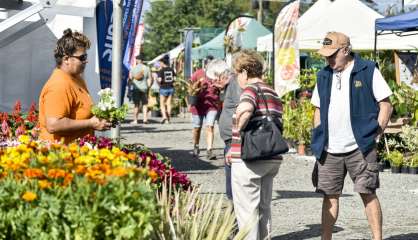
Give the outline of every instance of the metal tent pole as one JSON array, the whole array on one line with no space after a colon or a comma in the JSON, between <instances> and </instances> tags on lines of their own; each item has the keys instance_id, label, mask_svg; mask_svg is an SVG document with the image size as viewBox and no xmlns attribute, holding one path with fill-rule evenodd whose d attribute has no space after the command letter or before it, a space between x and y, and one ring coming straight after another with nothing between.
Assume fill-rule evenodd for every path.
<instances>
[{"instance_id":1,"label":"metal tent pole","mask_svg":"<svg viewBox=\"0 0 418 240\"><path fill-rule=\"evenodd\" d=\"M116 104L119 108L121 105L121 95L122 63L122 8L123 0L113 0L113 22L112 45L112 80L111 78L112 89L115 95ZM111 138L119 140L120 136L120 127L118 126L114 128L112 128L111 134Z\"/></svg>"}]
</instances>

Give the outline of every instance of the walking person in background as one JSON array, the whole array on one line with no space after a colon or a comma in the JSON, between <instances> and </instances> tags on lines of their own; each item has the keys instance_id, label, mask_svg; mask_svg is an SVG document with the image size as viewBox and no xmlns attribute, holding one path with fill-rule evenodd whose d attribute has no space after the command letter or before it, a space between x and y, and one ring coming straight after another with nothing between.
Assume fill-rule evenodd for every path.
<instances>
[{"instance_id":1,"label":"walking person in background","mask_svg":"<svg viewBox=\"0 0 418 240\"><path fill-rule=\"evenodd\" d=\"M132 100L134 104L133 120L131 123L137 125L138 121L139 110L142 105L143 123L146 124L148 123L148 89L151 85L151 75L149 67L144 64L144 58L141 54L136 57L136 64L130 71L130 77L129 82L132 86Z\"/></svg>"},{"instance_id":2,"label":"walking person in background","mask_svg":"<svg viewBox=\"0 0 418 240\"><path fill-rule=\"evenodd\" d=\"M91 109L93 102L89 94L85 80L81 77L87 63L88 63L86 51L90 48L90 41L86 36L78 32L74 32L70 29L66 29L60 39L58 39L54 54L56 62L56 67L48 80L43 87L39 99L40 140L59 141L63 140L66 144L78 138L89 134L93 135L95 130L109 130L112 124L103 119L99 119L91 114Z\"/></svg>"},{"instance_id":3,"label":"walking person in background","mask_svg":"<svg viewBox=\"0 0 418 240\"><path fill-rule=\"evenodd\" d=\"M354 184L354 191L359 193L364 205L367 217L373 236L374 240L382 240L382 213L380 203L375 191L379 186L379 175L376 151L376 143L388 123L392 111L392 107L388 97L392 94L391 90L378 69L375 62L363 60L358 55L351 52L350 40L345 34L337 32L330 32L325 36L322 48L317 52L325 57L328 65L317 74L317 83L313 93L312 103L316 108L314 116L314 126L311 149L317 160L312 177L316 191L324 194L322 209L322 239L328 240L332 238L332 230L338 216L339 206L339 198L342 192L345 177L348 172Z\"/></svg>"},{"instance_id":4,"label":"walking person in background","mask_svg":"<svg viewBox=\"0 0 418 240\"><path fill-rule=\"evenodd\" d=\"M207 156L208 160L212 160L216 159L216 155L213 152L214 130L214 126L216 118L218 114L219 106L219 89L215 86L214 81L215 75L207 76L207 69L203 68L198 70L192 75L191 80L192 84L196 82L200 82L200 90L197 96L197 101L196 105L191 105L190 110L192 114L193 134L193 142L194 146L193 155L198 157L200 150L199 146L201 130L204 122L206 127ZM205 64L207 68L212 62L206 62L214 58L207 58ZM217 67L216 63L211 66ZM212 61L218 61L217 59Z\"/></svg>"},{"instance_id":5,"label":"walking person in background","mask_svg":"<svg viewBox=\"0 0 418 240\"><path fill-rule=\"evenodd\" d=\"M162 116L161 124L170 122L170 120L172 107L171 103L174 92L174 88L175 74L174 70L169 66L169 56L165 55L160 61L161 68L158 74L157 82L159 83L160 87L160 105Z\"/></svg>"},{"instance_id":6,"label":"walking person in background","mask_svg":"<svg viewBox=\"0 0 418 240\"><path fill-rule=\"evenodd\" d=\"M233 119L232 140L231 148L225 159L232 164L232 170L231 175L233 199L234 208L239 228L251 227L246 239L251 240L258 240L271 239L271 204L273 185L273 180L278 172L281 161L281 155L271 157L271 159L249 162L244 162L241 158L241 139L240 132L249 123L253 121L258 121L269 116L269 112L275 123L282 123L282 104L276 92L262 80L263 68L263 58L256 52L252 50L243 50L233 55L233 67L239 84L243 91ZM255 217L256 223L251 225L253 217Z\"/></svg>"}]
</instances>

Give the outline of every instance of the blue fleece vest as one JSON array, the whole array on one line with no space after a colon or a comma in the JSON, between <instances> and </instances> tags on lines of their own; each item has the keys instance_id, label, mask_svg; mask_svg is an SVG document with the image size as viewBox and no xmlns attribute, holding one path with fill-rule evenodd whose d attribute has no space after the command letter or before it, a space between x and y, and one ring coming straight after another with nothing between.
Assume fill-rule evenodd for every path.
<instances>
[{"instance_id":1,"label":"blue fleece vest","mask_svg":"<svg viewBox=\"0 0 418 240\"><path fill-rule=\"evenodd\" d=\"M373 95L372 83L374 70L376 66L374 62L361 59L357 54L354 57L354 65L350 77L350 92L349 96L350 106L350 116L352 129L356 142L359 147L360 151L364 154L373 149L376 143L375 139L379 125L377 119L378 118L379 106ZM328 114L331 92L333 70L328 66L317 73L317 87L320 100L320 125L312 130L312 134L311 149L317 160L321 158L325 148L328 144Z\"/></svg>"}]
</instances>

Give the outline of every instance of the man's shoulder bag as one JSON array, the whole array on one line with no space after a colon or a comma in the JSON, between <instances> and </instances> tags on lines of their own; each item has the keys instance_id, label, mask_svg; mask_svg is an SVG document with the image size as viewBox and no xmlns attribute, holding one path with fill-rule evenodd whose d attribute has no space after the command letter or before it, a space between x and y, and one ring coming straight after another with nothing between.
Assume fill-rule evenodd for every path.
<instances>
[{"instance_id":1,"label":"man's shoulder bag","mask_svg":"<svg viewBox=\"0 0 418 240\"><path fill-rule=\"evenodd\" d=\"M258 160L269 160L273 157L277 155L285 153L289 150L288 145L282 136L281 131L279 127L280 122L276 119L274 119L270 112L269 113L267 102L263 93L256 84L257 90L257 99L260 94L264 104L266 108L267 115L258 120L249 121L247 125L241 132L241 159L246 162L252 162Z\"/></svg>"}]
</instances>

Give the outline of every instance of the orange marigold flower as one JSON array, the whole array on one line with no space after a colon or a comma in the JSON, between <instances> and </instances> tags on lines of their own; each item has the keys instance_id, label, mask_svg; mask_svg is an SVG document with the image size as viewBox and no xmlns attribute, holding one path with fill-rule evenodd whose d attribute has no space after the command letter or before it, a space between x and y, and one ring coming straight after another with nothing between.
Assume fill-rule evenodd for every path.
<instances>
[{"instance_id":1,"label":"orange marigold flower","mask_svg":"<svg viewBox=\"0 0 418 240\"><path fill-rule=\"evenodd\" d=\"M23 199L28 202L31 202L37 198L37 197L36 193L30 192L32 191L28 191L24 193L22 197L22 199Z\"/></svg>"},{"instance_id":2,"label":"orange marigold flower","mask_svg":"<svg viewBox=\"0 0 418 240\"><path fill-rule=\"evenodd\" d=\"M41 169L33 168L29 168L24 171L24 176L25 176L29 178L40 178L44 176L43 171Z\"/></svg>"},{"instance_id":3,"label":"orange marigold flower","mask_svg":"<svg viewBox=\"0 0 418 240\"><path fill-rule=\"evenodd\" d=\"M41 180L38 182L38 186L42 189L46 189L52 187L52 183L46 180Z\"/></svg>"},{"instance_id":4,"label":"orange marigold flower","mask_svg":"<svg viewBox=\"0 0 418 240\"><path fill-rule=\"evenodd\" d=\"M116 168L112 170L110 175L120 177L122 177L128 174L128 170L127 169L122 167L117 167L119 168Z\"/></svg>"},{"instance_id":5,"label":"orange marigold flower","mask_svg":"<svg viewBox=\"0 0 418 240\"><path fill-rule=\"evenodd\" d=\"M1 172L0 175L0 179L1 179L7 176L7 172Z\"/></svg>"},{"instance_id":6,"label":"orange marigold flower","mask_svg":"<svg viewBox=\"0 0 418 240\"><path fill-rule=\"evenodd\" d=\"M51 178L64 178L66 173L64 170L60 169L52 169L48 170L48 177Z\"/></svg>"},{"instance_id":7,"label":"orange marigold flower","mask_svg":"<svg viewBox=\"0 0 418 240\"><path fill-rule=\"evenodd\" d=\"M39 150L41 151L39 152L46 154L44 153L48 153L49 150L46 146L42 146Z\"/></svg>"},{"instance_id":8,"label":"orange marigold flower","mask_svg":"<svg viewBox=\"0 0 418 240\"><path fill-rule=\"evenodd\" d=\"M132 160L136 160L136 154L134 152L130 152L127 157L129 158L127 159L134 161Z\"/></svg>"},{"instance_id":9,"label":"orange marigold flower","mask_svg":"<svg viewBox=\"0 0 418 240\"><path fill-rule=\"evenodd\" d=\"M154 182L158 179L158 175L154 170L150 170L149 172L148 170L148 176L150 177L153 182Z\"/></svg>"},{"instance_id":10,"label":"orange marigold flower","mask_svg":"<svg viewBox=\"0 0 418 240\"><path fill-rule=\"evenodd\" d=\"M73 178L73 174L69 173L67 173L64 178L63 186L67 186L72 182Z\"/></svg>"},{"instance_id":11,"label":"orange marigold flower","mask_svg":"<svg viewBox=\"0 0 418 240\"><path fill-rule=\"evenodd\" d=\"M83 165L77 165L75 169L75 172L78 174L84 174L86 171L86 167Z\"/></svg>"}]
</instances>

